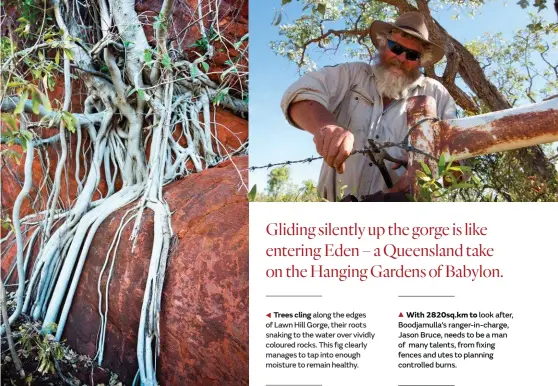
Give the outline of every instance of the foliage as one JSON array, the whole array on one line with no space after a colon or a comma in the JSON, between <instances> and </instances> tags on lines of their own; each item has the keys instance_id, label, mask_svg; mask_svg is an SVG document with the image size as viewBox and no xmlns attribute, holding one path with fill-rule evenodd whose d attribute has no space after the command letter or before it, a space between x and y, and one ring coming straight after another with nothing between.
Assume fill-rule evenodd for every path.
<instances>
[{"instance_id":1,"label":"foliage","mask_svg":"<svg viewBox=\"0 0 558 386\"><path fill-rule=\"evenodd\" d=\"M299 187L291 181L290 169L289 166L281 166L273 169L269 172L268 176L266 192L257 193L257 186L253 185L249 195L249 201L278 202L312 202L327 201L320 197L320 196L313 180L304 180Z\"/></svg>"},{"instance_id":2,"label":"foliage","mask_svg":"<svg viewBox=\"0 0 558 386\"><path fill-rule=\"evenodd\" d=\"M286 6L293 0L283 0L281 9L276 10L273 23L279 26L279 34L285 38L270 43L271 48L279 55L298 63L306 70L316 69L316 65L311 56L319 56L324 52L335 52L344 50L351 59L370 61L376 51L366 32L373 20L393 20L397 15L397 9L385 1L333 0L303 0L302 13L292 23L282 24L282 14L287 13ZM463 12L473 16L485 2L484 0L463 1L459 0L434 0L429 2L429 6L432 11L451 8L455 13L455 19ZM317 39L329 30L343 31L341 35L328 35L321 38L317 44L319 49L313 51L313 55L306 55L302 58L303 49L309 42ZM364 34L354 35L353 31L363 31Z\"/></svg>"},{"instance_id":3,"label":"foliage","mask_svg":"<svg viewBox=\"0 0 558 386\"><path fill-rule=\"evenodd\" d=\"M517 30L511 40L504 39L503 34L499 33L492 35L484 33L482 37L471 40L465 44L466 48L476 57L487 75L506 98L512 106L529 102L534 103L555 94L558 90L558 63L553 63L550 54L558 49L558 23L545 22L538 14L530 13L531 23L524 28Z\"/></svg>"},{"instance_id":4,"label":"foliage","mask_svg":"<svg viewBox=\"0 0 558 386\"><path fill-rule=\"evenodd\" d=\"M282 166L271 169L268 175L267 190L268 194L272 196L277 196L280 192L286 188L290 178L290 168L287 166Z\"/></svg>"},{"instance_id":5,"label":"foliage","mask_svg":"<svg viewBox=\"0 0 558 386\"><path fill-rule=\"evenodd\" d=\"M48 19L42 25L42 30L36 31L33 27L38 14L37 7L31 2L25 1L19 4L22 16L16 20L17 28L8 36L1 36L0 41L0 65L2 69L0 95L17 95L19 99L14 111L1 112L1 120L7 125L3 125L2 136L3 142L9 145L20 144L25 152L27 142L33 139L33 133L19 125L20 114L24 112L25 104L31 101L31 111L35 114L44 113L49 114L52 109L50 100L47 93L54 90L56 76L61 72L60 61L61 54L72 55L70 48L73 39L64 39L61 32L52 25L47 25ZM14 149L3 149L1 154L14 157ZM74 120L74 117L67 117L68 120ZM13 71L16 67L21 71ZM30 48L22 49L21 46Z\"/></svg>"},{"instance_id":6,"label":"foliage","mask_svg":"<svg viewBox=\"0 0 558 386\"><path fill-rule=\"evenodd\" d=\"M67 346L64 342L55 342L53 334L56 330L56 326L52 325L45 333L41 333L41 324L37 322L29 322L22 318L16 322L16 329L13 333L18 356L23 360L25 372L19 383L12 377L12 384L20 384L28 386L35 384L81 384L75 376L79 373L84 374L88 379L91 375L94 362L87 356L78 354ZM7 380L12 371L13 358L5 351L2 355L2 377ZM111 372L109 386L122 386L116 374ZM7 293L9 308L15 308L15 292ZM5 343L5 335L2 339L3 348Z\"/></svg>"},{"instance_id":7,"label":"foliage","mask_svg":"<svg viewBox=\"0 0 558 386\"><path fill-rule=\"evenodd\" d=\"M464 178L471 172L471 168L463 165L455 164L451 157L447 162L443 153L439 160L438 165L437 176L434 175L429 167L425 162L420 162L422 170L417 170L416 175L417 183L419 188L418 197L418 201L431 201L444 199L453 191L460 189L466 189L471 187L478 183L478 179L475 175L471 177L471 182L463 182Z\"/></svg>"},{"instance_id":8,"label":"foliage","mask_svg":"<svg viewBox=\"0 0 558 386\"><path fill-rule=\"evenodd\" d=\"M549 3L553 0L531 0L533 1L527 0L520 0L516 3L519 5L523 8L527 8L530 5L537 8L539 11L543 9L547 8L547 3Z\"/></svg>"},{"instance_id":9,"label":"foliage","mask_svg":"<svg viewBox=\"0 0 558 386\"><path fill-rule=\"evenodd\" d=\"M38 371L41 374L56 372L56 361L60 361L64 357L64 352L60 342L55 342L53 333L57 330L55 325L53 325L48 333L43 335L37 327L37 326L33 324L21 325L19 329L21 346L23 347L26 353L30 353L36 351L39 364Z\"/></svg>"},{"instance_id":10,"label":"foliage","mask_svg":"<svg viewBox=\"0 0 558 386\"><path fill-rule=\"evenodd\" d=\"M501 154L492 154L467 160L467 165L471 167L472 175L478 177L478 183L471 188L451 192L445 199L449 201L502 201L513 202L517 201L524 202L553 202L558 201L558 183L555 178L543 177L550 174L548 171L541 171L539 166L522 164L519 151L511 151ZM549 154L556 154L555 150L547 150ZM548 144L545 148L551 148ZM530 148L525 151L532 151Z\"/></svg>"},{"instance_id":11,"label":"foliage","mask_svg":"<svg viewBox=\"0 0 558 386\"><path fill-rule=\"evenodd\" d=\"M345 1L339 0L317 1L305 1L302 15L290 24L280 24L278 33L286 38L269 44L276 53L300 64L304 69L311 70L317 67L310 54L301 57L307 42L318 38L331 27L339 30L366 29L374 19L380 15L384 18L394 17L395 13L393 9L380 2L361 2L354 0ZM347 35L339 39L330 34L319 41L319 48L325 51L334 51L340 48L342 41L348 48L352 57L363 59L369 56L375 50L368 36L363 37ZM279 24L281 20L280 15L285 11L281 10L276 12L275 24ZM284 6L291 1L283 1Z\"/></svg>"}]
</instances>

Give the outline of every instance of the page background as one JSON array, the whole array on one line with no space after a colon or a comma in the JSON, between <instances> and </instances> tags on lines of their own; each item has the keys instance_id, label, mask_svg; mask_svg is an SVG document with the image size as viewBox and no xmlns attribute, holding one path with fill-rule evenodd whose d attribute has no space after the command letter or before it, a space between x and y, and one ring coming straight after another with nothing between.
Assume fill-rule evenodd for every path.
<instances>
[{"instance_id":1,"label":"page background","mask_svg":"<svg viewBox=\"0 0 558 386\"><path fill-rule=\"evenodd\" d=\"M384 385L502 385L543 382L553 379L558 356L555 350L557 340L552 331L557 315L555 303L556 285L556 232L553 219L557 213L555 204L541 204L423 203L419 204L395 203L349 205L326 203L250 203L250 384L312 384L335 385L351 382ZM458 279L452 278L430 279L369 278L365 281L309 278L267 279L264 272L270 267L286 267L290 261L302 269L313 263L310 257L286 258L272 258L264 256L266 247L283 245L288 246L313 245L304 237L271 237L264 232L268 222L297 222L301 224L319 226L329 221L337 225L390 225L395 222L402 226L452 225L473 222L488 227L488 236L477 238L479 243L496 249L496 257L479 259L477 263L499 268L504 277L497 279ZM367 312L368 329L377 334L359 361L361 368L354 370L324 369L299 369L273 370L265 369L265 323L271 320L264 315L270 312L299 312L319 312ZM398 321L432 321L432 319L416 319L398 318L399 313L408 311L473 312L479 311L514 312L514 319L500 320L509 323L508 338L497 340L493 360L457 361L458 369L398 369ZM407 267L430 268L442 264L477 266L476 258L408 258L396 260L369 255L356 258L323 258L315 263L335 267L367 267L377 263L391 268L403 264ZM352 237L317 238L315 244L342 243L348 246L372 246L378 242L360 241ZM438 242L442 245L474 244L477 239L448 236ZM271 294L318 294L323 298L267 298ZM416 247L436 244L430 238L402 244L401 239L396 243ZM398 295L454 295L454 298L402 298ZM389 241L384 235L381 245Z\"/></svg>"}]
</instances>

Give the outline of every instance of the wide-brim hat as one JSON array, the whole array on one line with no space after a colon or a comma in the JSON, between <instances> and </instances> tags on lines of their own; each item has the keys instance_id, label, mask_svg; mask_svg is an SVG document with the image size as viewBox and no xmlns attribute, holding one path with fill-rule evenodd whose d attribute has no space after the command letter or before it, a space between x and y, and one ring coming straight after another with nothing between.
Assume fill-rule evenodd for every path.
<instances>
[{"instance_id":1,"label":"wide-brim hat","mask_svg":"<svg viewBox=\"0 0 558 386\"><path fill-rule=\"evenodd\" d=\"M394 23L390 23L377 20L372 23L369 31L371 39L376 48L379 48L379 44L378 37L385 33L389 34L392 30L396 29L416 38L426 45L430 47L432 54L431 58L425 62L426 61L421 61L421 66L429 66L434 64L443 58L444 54L444 49L440 46L428 40L429 39L429 35L424 16L419 12L412 11L404 14L398 17Z\"/></svg>"}]
</instances>

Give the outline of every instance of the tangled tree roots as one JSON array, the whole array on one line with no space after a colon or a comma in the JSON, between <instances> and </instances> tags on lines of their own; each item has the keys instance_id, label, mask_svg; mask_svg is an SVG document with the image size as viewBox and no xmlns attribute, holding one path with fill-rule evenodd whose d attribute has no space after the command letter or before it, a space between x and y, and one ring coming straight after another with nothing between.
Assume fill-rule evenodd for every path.
<instances>
[{"instance_id":1,"label":"tangled tree roots","mask_svg":"<svg viewBox=\"0 0 558 386\"><path fill-rule=\"evenodd\" d=\"M198 0L196 23L206 43L205 52L192 61L181 58L177 49L169 49L167 39L173 0L165 0L154 24L156 47L150 47L133 2L121 0L88 1L87 7L76 0L64 2L55 0L47 7L52 11L60 40L36 44L24 54L29 55L40 49L63 47L64 98L61 111L55 111L42 104L14 96L2 97L1 112L18 114L21 128L31 126L58 126L59 134L53 137L28 139L25 160L25 181L13 207L12 220L17 251L16 266L18 282L16 311L9 318L10 324L23 312L43 321L43 330L57 324L56 339L61 339L72 302L93 237L104 220L117 210L137 200L137 204L125 214L115 235L99 280L99 313L101 320L97 357L98 364L102 364L109 294L108 287L123 226L134 220L133 238L137 235L145 208L155 213L154 240L138 335L137 355L139 367L138 378L142 385L156 385L155 359L159 351L159 312L166 265L172 236L171 214L162 194L162 186L186 175L215 165L231 155L216 143L216 123L212 121L211 104L216 102L237 114L247 114L246 103L229 90L232 83L246 87L245 73L237 69L221 77L221 84L215 84L206 73L215 49L206 34L209 29L218 36L218 12L220 1ZM21 204L31 190L33 162L37 148L58 142L61 150L53 180L46 184L51 189L45 209L21 219ZM71 131L76 131L77 141L75 153L78 157L86 152L82 130L86 131L91 150L84 177L80 179L80 161L76 161L77 197L69 208L60 209L60 199L63 170L70 148L68 140ZM82 114L69 113L72 91L72 78L75 74L80 78L88 91ZM20 51L2 60L2 72L12 74L12 80L24 78L18 58ZM37 243L39 252L31 269L29 282L25 283L31 252ZM108 193L99 199L93 199L104 174ZM29 121L31 111L42 118L39 124ZM105 273L108 277L104 295L100 281ZM99 60L109 73L98 71ZM2 324L3 333L9 324Z\"/></svg>"}]
</instances>

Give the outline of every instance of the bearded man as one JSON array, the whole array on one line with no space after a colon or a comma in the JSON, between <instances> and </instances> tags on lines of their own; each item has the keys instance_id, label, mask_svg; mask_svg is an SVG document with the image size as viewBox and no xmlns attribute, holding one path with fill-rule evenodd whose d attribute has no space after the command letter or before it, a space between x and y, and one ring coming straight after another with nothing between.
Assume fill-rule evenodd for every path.
<instances>
[{"instance_id":1,"label":"bearded man","mask_svg":"<svg viewBox=\"0 0 558 386\"><path fill-rule=\"evenodd\" d=\"M281 106L287 119L292 125L313 134L317 151L324 159L317 188L323 197L333 202L343 191L361 198L379 192L407 192L411 183L404 168L397 162L384 161L394 186L389 190L379 169L372 164L365 154L350 155L353 149L362 149L368 146L368 138L378 142L402 142L408 131L406 119L407 98L418 95L432 96L436 101L438 118L446 120L457 117L455 102L441 83L422 74L420 68L434 64L444 56L444 49L429 41L424 17L418 12L410 12L400 16L393 24L375 20L370 27L371 40L379 52L374 65L354 62L325 68L305 75L287 89L282 99ZM407 153L399 148L392 147L385 149L394 160L407 161Z\"/></svg>"}]
</instances>

